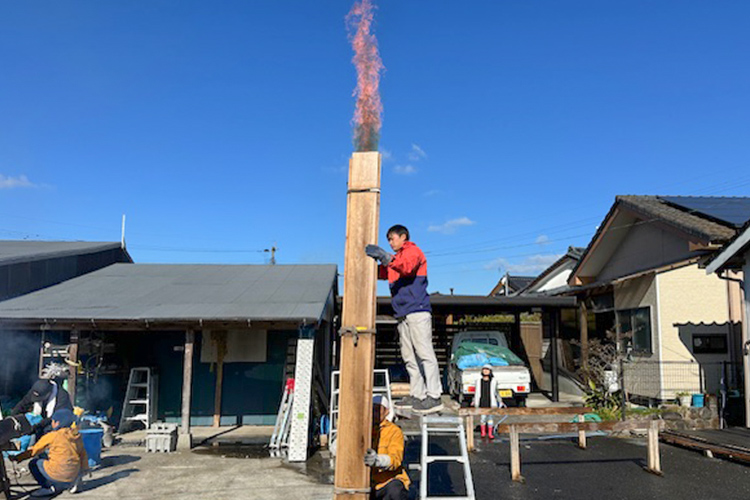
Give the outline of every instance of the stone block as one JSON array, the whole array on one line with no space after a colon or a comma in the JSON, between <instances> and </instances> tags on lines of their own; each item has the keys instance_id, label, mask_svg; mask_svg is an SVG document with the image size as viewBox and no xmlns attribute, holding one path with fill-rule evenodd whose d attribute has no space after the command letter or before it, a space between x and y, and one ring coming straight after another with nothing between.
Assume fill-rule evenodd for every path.
<instances>
[{"instance_id":1,"label":"stone block","mask_svg":"<svg viewBox=\"0 0 750 500\"><path fill-rule=\"evenodd\" d=\"M661 414L661 418L666 421L673 421L682 420L683 416L678 412L672 411L667 411Z\"/></svg>"}]
</instances>

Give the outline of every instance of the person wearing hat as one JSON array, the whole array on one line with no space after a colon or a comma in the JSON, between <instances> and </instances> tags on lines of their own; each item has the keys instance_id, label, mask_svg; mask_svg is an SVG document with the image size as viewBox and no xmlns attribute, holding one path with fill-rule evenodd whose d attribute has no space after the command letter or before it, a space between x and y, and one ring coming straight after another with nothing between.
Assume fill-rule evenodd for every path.
<instances>
[{"instance_id":1,"label":"person wearing hat","mask_svg":"<svg viewBox=\"0 0 750 500\"><path fill-rule=\"evenodd\" d=\"M29 412L39 415L46 419L49 419L56 410L66 409L72 411L73 407L69 394L54 381L47 379L39 379L33 384L31 388L24 397L11 411L11 415L17 415ZM49 424L49 420L42 421L41 427L45 427Z\"/></svg>"},{"instance_id":2,"label":"person wearing hat","mask_svg":"<svg viewBox=\"0 0 750 500\"><path fill-rule=\"evenodd\" d=\"M48 497L55 496L68 488L73 494L79 489L81 476L88 468L88 459L81 436L76 429L71 428L76 418L72 411L67 409L62 409L54 412L51 417L52 431L42 437L31 449L27 454L33 457L29 463L29 471L41 487L31 493L31 497ZM18 461L29 457L25 454L14 458ZM47 459L40 456L44 451L47 455Z\"/></svg>"},{"instance_id":3,"label":"person wearing hat","mask_svg":"<svg viewBox=\"0 0 750 500\"><path fill-rule=\"evenodd\" d=\"M491 365L485 364L482 368L481 375L476 384L474 390L474 407L479 408L484 408L505 407L502 398L498 394L497 382L494 378ZM494 421L492 415L481 415L480 428L482 437L489 437L489 439L494 439Z\"/></svg>"},{"instance_id":4,"label":"person wearing hat","mask_svg":"<svg viewBox=\"0 0 750 500\"><path fill-rule=\"evenodd\" d=\"M410 481L403 466L404 446L404 435L399 427L387 419L390 407L387 397L377 394L373 399L373 421L372 448L367 450L364 459L365 464L372 469L371 482L372 488L371 498L375 500L407 500Z\"/></svg>"}]
</instances>

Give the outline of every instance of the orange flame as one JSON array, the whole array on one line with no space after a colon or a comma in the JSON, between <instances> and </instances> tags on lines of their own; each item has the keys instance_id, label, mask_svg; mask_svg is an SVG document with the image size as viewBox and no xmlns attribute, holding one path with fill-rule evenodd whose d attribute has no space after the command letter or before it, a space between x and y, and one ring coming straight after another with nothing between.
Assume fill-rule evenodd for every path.
<instances>
[{"instance_id":1,"label":"orange flame","mask_svg":"<svg viewBox=\"0 0 750 500\"><path fill-rule=\"evenodd\" d=\"M346 19L351 44L355 54L352 60L357 70L357 86L353 94L356 99L356 107L352 122L354 129L354 144L356 151L377 151L381 126L382 105L380 99L379 90L380 72L384 68L378 52L377 41L371 30L373 19L374 6L371 0L361 0L354 4Z\"/></svg>"}]
</instances>

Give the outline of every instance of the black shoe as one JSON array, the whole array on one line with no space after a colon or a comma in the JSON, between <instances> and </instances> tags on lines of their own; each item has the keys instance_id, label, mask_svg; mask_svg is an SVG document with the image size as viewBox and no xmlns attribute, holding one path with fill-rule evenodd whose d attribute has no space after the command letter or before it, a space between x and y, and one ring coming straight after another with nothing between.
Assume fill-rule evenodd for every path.
<instances>
[{"instance_id":1,"label":"black shoe","mask_svg":"<svg viewBox=\"0 0 750 500\"><path fill-rule=\"evenodd\" d=\"M428 414L438 412L444 409L444 406L441 400L437 398L433 398L428 396L423 400L418 401L414 404L413 409L413 413L424 414Z\"/></svg>"},{"instance_id":2,"label":"black shoe","mask_svg":"<svg viewBox=\"0 0 750 500\"><path fill-rule=\"evenodd\" d=\"M394 403L394 407L401 409L411 409L416 403L420 401L420 400L412 396L407 396Z\"/></svg>"}]
</instances>

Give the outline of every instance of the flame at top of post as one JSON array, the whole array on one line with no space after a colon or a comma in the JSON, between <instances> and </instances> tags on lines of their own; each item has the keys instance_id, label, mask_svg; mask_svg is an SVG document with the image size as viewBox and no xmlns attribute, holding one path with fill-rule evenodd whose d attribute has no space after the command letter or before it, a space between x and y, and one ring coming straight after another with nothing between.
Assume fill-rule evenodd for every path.
<instances>
[{"instance_id":1,"label":"flame at top of post","mask_svg":"<svg viewBox=\"0 0 750 500\"><path fill-rule=\"evenodd\" d=\"M352 60L356 68L357 74L357 85L353 94L356 99L356 106L352 122L354 129L354 144L356 151L377 151L381 126L382 106L379 93L380 72L384 68L378 52L376 37L371 31L375 6L371 0L360 0L354 4L346 19L349 36L355 54Z\"/></svg>"}]
</instances>

